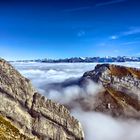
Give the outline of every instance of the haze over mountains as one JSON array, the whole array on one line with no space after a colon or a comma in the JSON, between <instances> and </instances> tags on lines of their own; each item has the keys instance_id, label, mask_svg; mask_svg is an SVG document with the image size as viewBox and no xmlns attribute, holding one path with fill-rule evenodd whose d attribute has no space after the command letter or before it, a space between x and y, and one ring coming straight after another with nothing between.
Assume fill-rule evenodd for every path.
<instances>
[{"instance_id":1,"label":"haze over mountains","mask_svg":"<svg viewBox=\"0 0 140 140\"><path fill-rule=\"evenodd\" d=\"M15 62L36 62L51 63L71 63L84 62L88 63L97 62L140 62L140 57L133 57L121 56L115 57L107 56L105 57L74 57L70 58L58 59L49 59L47 58L43 59L27 60L18 60Z\"/></svg>"}]
</instances>

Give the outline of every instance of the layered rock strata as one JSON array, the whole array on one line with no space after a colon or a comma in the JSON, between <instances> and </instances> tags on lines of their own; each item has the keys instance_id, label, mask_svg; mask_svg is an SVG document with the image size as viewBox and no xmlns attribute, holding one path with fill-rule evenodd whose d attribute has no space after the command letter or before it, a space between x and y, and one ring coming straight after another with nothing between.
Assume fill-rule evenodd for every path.
<instances>
[{"instance_id":1,"label":"layered rock strata","mask_svg":"<svg viewBox=\"0 0 140 140\"><path fill-rule=\"evenodd\" d=\"M62 105L55 103L48 99L43 96L37 92L28 79L24 77L9 64L9 63L2 59L0 59L0 139L6 140L10 139L15 140L29 139L44 140L83 140L84 138L83 131L81 125L78 120L71 116L69 111Z\"/></svg>"}]
</instances>

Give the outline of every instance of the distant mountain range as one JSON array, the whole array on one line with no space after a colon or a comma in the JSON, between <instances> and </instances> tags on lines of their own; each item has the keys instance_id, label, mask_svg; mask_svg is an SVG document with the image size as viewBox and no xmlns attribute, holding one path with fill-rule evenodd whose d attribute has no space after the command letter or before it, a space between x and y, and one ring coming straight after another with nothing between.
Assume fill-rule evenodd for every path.
<instances>
[{"instance_id":1,"label":"distant mountain range","mask_svg":"<svg viewBox=\"0 0 140 140\"><path fill-rule=\"evenodd\" d=\"M61 59L50 59L44 58L46 59L29 60L19 60L15 62L35 62L50 63L72 63L83 62L87 63L102 62L140 62L140 57L131 57L123 56L113 57L108 56L104 57L76 57Z\"/></svg>"}]
</instances>

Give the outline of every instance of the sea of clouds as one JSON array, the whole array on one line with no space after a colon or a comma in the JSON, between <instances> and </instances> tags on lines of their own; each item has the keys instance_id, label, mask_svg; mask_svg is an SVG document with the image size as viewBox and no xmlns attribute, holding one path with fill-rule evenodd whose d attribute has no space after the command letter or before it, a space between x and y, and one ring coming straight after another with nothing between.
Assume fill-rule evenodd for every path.
<instances>
[{"instance_id":1,"label":"sea of clouds","mask_svg":"<svg viewBox=\"0 0 140 140\"><path fill-rule=\"evenodd\" d=\"M13 62L12 64L15 68L19 70L20 73L31 80L34 86L38 89L40 93L53 100L71 107L71 112L76 118L80 120L84 129L85 135L85 140L140 140L140 122L133 120L125 120L115 119L110 116L108 116L104 114L91 111L87 111L83 110L81 106L77 100L81 99L82 97L87 104L91 104L91 102L94 102L94 98L99 92L104 90L102 86L96 84L91 81L87 82L84 87L80 87L77 83L78 80L86 71L93 70L97 63L59 63L55 64L47 63L38 63L30 62L26 63L22 62ZM140 68L140 63L138 62L126 62L124 63L116 63L114 64Z\"/></svg>"}]
</instances>

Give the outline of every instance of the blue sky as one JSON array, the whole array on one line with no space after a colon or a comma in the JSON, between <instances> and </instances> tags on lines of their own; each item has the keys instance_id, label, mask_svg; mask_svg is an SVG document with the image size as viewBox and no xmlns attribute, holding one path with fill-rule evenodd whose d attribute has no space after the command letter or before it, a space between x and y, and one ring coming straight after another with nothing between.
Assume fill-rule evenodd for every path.
<instances>
[{"instance_id":1,"label":"blue sky","mask_svg":"<svg viewBox=\"0 0 140 140\"><path fill-rule=\"evenodd\" d=\"M26 1L6 0L4 1L0 1L0 57L10 60L25 59L50 58L61 58L79 56L85 57L86 56L124 56L140 56L140 0L50 0L32 0Z\"/></svg>"}]
</instances>

